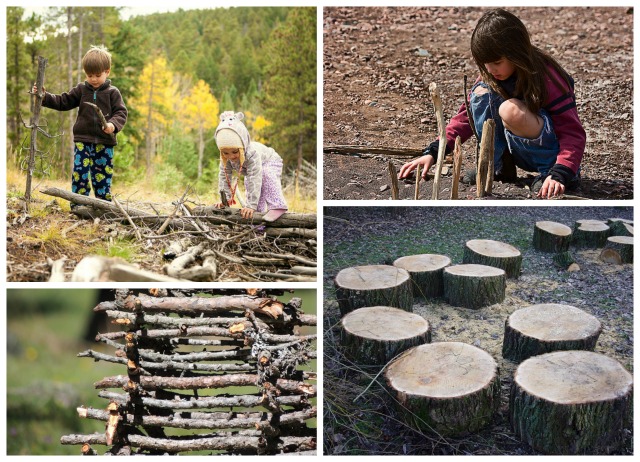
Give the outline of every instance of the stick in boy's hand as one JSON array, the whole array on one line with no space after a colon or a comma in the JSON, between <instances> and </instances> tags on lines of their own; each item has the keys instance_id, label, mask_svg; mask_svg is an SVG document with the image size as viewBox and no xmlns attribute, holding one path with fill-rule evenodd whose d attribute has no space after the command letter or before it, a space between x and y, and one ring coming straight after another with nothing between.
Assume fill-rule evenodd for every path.
<instances>
[{"instance_id":1,"label":"stick in boy's hand","mask_svg":"<svg viewBox=\"0 0 640 462\"><path fill-rule=\"evenodd\" d=\"M103 131L110 134L112 136L111 137L115 139L115 135L111 132L107 132L106 130L108 126L108 123L101 110L97 105L89 102L84 102L84 104L86 104L92 107L96 112L96 113L100 120Z\"/></svg>"}]
</instances>

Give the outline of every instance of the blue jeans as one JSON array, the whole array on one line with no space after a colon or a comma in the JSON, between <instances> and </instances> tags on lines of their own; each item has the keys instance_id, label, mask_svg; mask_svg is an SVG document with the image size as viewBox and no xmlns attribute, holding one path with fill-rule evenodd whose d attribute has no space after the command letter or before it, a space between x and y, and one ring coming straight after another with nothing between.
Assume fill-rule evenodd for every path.
<instances>
[{"instance_id":1,"label":"blue jeans","mask_svg":"<svg viewBox=\"0 0 640 462\"><path fill-rule=\"evenodd\" d=\"M505 101L503 97L496 93L484 82L479 82L473 86L470 100L470 104L478 136L482 139L482 129L484 122L490 118L495 121L494 159L495 173L500 173L502 169L502 155L507 148L513 156L515 164L523 170L537 173L543 176L547 175L549 170L555 163L560 149L558 140L555 134L550 116L543 108L538 114L543 120L544 126L538 138L531 139L520 137L515 135L505 128L499 115L498 108ZM490 91L479 96L473 92L477 87L482 87Z\"/></svg>"}]
</instances>

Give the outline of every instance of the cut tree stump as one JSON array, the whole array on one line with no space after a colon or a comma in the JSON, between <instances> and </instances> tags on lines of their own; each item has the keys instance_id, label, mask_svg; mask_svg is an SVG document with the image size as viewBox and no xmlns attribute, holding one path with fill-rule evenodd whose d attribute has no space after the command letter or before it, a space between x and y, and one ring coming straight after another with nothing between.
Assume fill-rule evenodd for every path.
<instances>
[{"instance_id":1,"label":"cut tree stump","mask_svg":"<svg viewBox=\"0 0 640 462\"><path fill-rule=\"evenodd\" d=\"M498 366L493 357L483 350L467 344L458 342L440 342L418 346L408 350L388 366L385 372L385 379L391 392L397 399L408 422L423 431L434 431L443 436L456 436L477 432L490 423L500 404L500 384Z\"/></svg>"},{"instance_id":2,"label":"cut tree stump","mask_svg":"<svg viewBox=\"0 0 640 462\"><path fill-rule=\"evenodd\" d=\"M611 231L611 235L616 236L634 236L634 231L633 224L629 223L619 220L613 220L609 224Z\"/></svg>"},{"instance_id":3,"label":"cut tree stump","mask_svg":"<svg viewBox=\"0 0 640 462\"><path fill-rule=\"evenodd\" d=\"M624 436L623 432L632 409L632 375L617 361L601 354L585 351L561 351L535 356L525 361L517 368L511 390L509 410L511 423L516 435L536 450L548 454L606 454L618 451L622 444Z\"/></svg>"},{"instance_id":4,"label":"cut tree stump","mask_svg":"<svg viewBox=\"0 0 640 462\"><path fill-rule=\"evenodd\" d=\"M477 264L495 267L504 270L508 278L518 278L521 272L522 256L519 250L513 246L509 244L492 240L477 239L468 241L465 246L463 257L463 263Z\"/></svg>"},{"instance_id":5,"label":"cut tree stump","mask_svg":"<svg viewBox=\"0 0 640 462\"><path fill-rule=\"evenodd\" d=\"M511 314L505 322L505 330L503 344L503 357L516 362L520 362L530 357L554 351L567 350L593 350L595 346L602 329L601 323L593 316L573 306L560 304L539 304L520 309Z\"/></svg>"},{"instance_id":6,"label":"cut tree stump","mask_svg":"<svg viewBox=\"0 0 640 462\"><path fill-rule=\"evenodd\" d=\"M433 298L442 296L444 292L443 279L443 269L451 264L451 260L448 256L433 254L419 254L399 258L393 262L394 266L404 269L409 273L413 284L413 293L415 297Z\"/></svg>"},{"instance_id":7,"label":"cut tree stump","mask_svg":"<svg viewBox=\"0 0 640 462\"><path fill-rule=\"evenodd\" d=\"M576 265L572 255L569 251L565 251L554 255L553 260L554 264L558 267L565 270L569 269L572 265Z\"/></svg>"},{"instance_id":8,"label":"cut tree stump","mask_svg":"<svg viewBox=\"0 0 640 462\"><path fill-rule=\"evenodd\" d=\"M342 344L346 347L348 356L357 363L373 365L384 365L400 353L412 347L431 342L431 330L428 321L419 315L402 310L398 308L382 306L360 308L349 313L342 318Z\"/></svg>"},{"instance_id":9,"label":"cut tree stump","mask_svg":"<svg viewBox=\"0 0 640 462\"><path fill-rule=\"evenodd\" d=\"M539 221L535 223L533 238L533 245L536 250L547 252L562 252L567 251L571 242L572 230L567 226L559 223L548 221Z\"/></svg>"},{"instance_id":10,"label":"cut tree stump","mask_svg":"<svg viewBox=\"0 0 640 462\"><path fill-rule=\"evenodd\" d=\"M603 222L599 222L594 220L581 220L576 223L573 234L572 243L575 246L579 248L600 248L605 245L610 234L610 227Z\"/></svg>"},{"instance_id":11,"label":"cut tree stump","mask_svg":"<svg viewBox=\"0 0 640 462\"><path fill-rule=\"evenodd\" d=\"M627 263L633 263L633 237L627 236L612 236L607 239L606 247L601 251L600 258L601 260L608 263L620 264Z\"/></svg>"},{"instance_id":12,"label":"cut tree stump","mask_svg":"<svg viewBox=\"0 0 640 462\"><path fill-rule=\"evenodd\" d=\"M462 264L448 267L444 269L444 298L452 305L475 309L501 302L505 299L506 283L506 273L502 269L484 265L474 264Z\"/></svg>"},{"instance_id":13,"label":"cut tree stump","mask_svg":"<svg viewBox=\"0 0 640 462\"><path fill-rule=\"evenodd\" d=\"M388 265L367 265L347 268L339 272L334 282L336 289L336 297L342 316L358 308L369 306L386 306L397 307L407 311L412 311L413 301L412 285L409 273L403 269Z\"/></svg>"}]
</instances>

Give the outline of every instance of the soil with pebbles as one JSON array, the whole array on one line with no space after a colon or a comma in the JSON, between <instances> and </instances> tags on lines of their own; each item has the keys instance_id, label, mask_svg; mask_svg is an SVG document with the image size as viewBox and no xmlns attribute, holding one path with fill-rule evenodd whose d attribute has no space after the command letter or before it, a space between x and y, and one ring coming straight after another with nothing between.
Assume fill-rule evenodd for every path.
<instances>
[{"instance_id":1,"label":"soil with pebbles","mask_svg":"<svg viewBox=\"0 0 640 462\"><path fill-rule=\"evenodd\" d=\"M324 199L386 200L392 196L388 166L389 160L398 168L411 157L402 158L369 154L343 155L330 152L329 146L387 147L412 149L417 156L437 135L437 123L428 90L429 83L436 82L441 92L446 120L456 113L463 100L463 77L465 73L472 82L478 73L469 51L470 36L478 19L487 8L435 7L366 8L332 7L323 9L324 167ZM531 33L533 43L551 53L575 79L578 111L587 134L587 144L582 166L582 187L571 195L591 199L632 199L633 192L633 9L628 7L606 8L584 8L516 7L508 8L521 18ZM529 187L533 177L520 169L517 183L494 182L492 199L527 199L532 197ZM472 138L463 147L463 171L474 168L475 142ZM415 190L415 177L400 182L400 199L413 199ZM442 181L440 198L449 198L453 175L449 167ZM476 198L476 187L461 185L460 199ZM432 180L420 186L420 199L430 199L433 184Z\"/></svg>"},{"instance_id":2,"label":"soil with pebbles","mask_svg":"<svg viewBox=\"0 0 640 462\"><path fill-rule=\"evenodd\" d=\"M517 364L502 358L502 344L505 320L515 309L539 303L562 303L575 306L598 318L604 327L594 351L616 359L629 371L633 371L633 270L632 264L618 265L608 264L599 260L599 250L570 250L580 269L572 273L555 267L552 254L537 251L531 246L535 221L548 220L571 226L579 219L633 218L631 207L329 207L325 208L324 243L324 403L324 451L330 454L536 454L531 448L516 437L508 423L508 395ZM520 278L507 280L506 297L502 303L476 310L453 307L441 299L415 301L413 311L425 317L431 324L433 341L462 341L483 348L498 361L502 387L501 406L492 426L480 433L462 438L444 439L418 433L402 423L382 385L383 379L374 379L380 368L360 368L343 355L339 340L339 313L332 284L337 272L346 267L366 264L391 263L400 256L418 253L435 253L448 255L454 264L461 264L464 245L468 240L481 238L506 242L518 248L524 257ZM623 454L632 454L632 423L625 429Z\"/></svg>"}]
</instances>

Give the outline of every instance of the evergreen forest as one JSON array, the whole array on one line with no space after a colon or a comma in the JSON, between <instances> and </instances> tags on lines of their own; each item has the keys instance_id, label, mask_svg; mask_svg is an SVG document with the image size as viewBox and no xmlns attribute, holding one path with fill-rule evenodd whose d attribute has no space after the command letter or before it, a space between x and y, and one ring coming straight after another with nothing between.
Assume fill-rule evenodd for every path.
<instances>
[{"instance_id":1,"label":"evergreen forest","mask_svg":"<svg viewBox=\"0 0 640 462\"><path fill-rule=\"evenodd\" d=\"M91 45L104 45L112 54L113 62L109 78L122 94L129 113L127 124L118 137L114 169L114 184L134 184L144 181L153 188L175 187L177 191L189 184L201 192L217 188L219 156L214 137L219 114L225 110L242 111L252 139L273 147L284 159L285 177L296 178L303 167L316 164L317 85L316 48L316 8L259 7L192 9L123 18L122 7L51 7L28 10L18 7L7 7L7 34L7 160L9 169L24 168L29 149L30 91L35 81L39 55L47 59L44 88L54 94L66 92L86 78L80 60ZM41 152L35 175L61 179L70 178L73 148L72 129L76 111L60 112L42 108L38 148Z\"/></svg>"}]
</instances>

